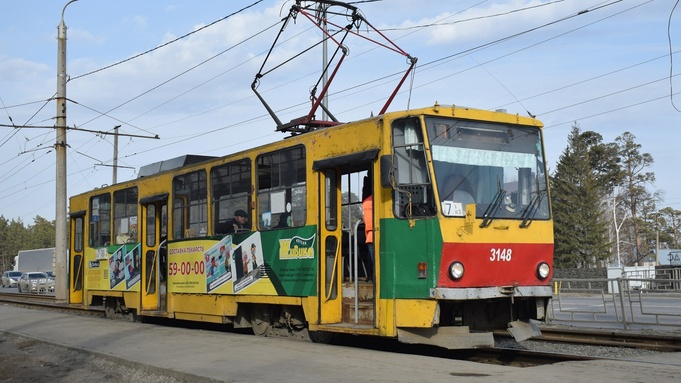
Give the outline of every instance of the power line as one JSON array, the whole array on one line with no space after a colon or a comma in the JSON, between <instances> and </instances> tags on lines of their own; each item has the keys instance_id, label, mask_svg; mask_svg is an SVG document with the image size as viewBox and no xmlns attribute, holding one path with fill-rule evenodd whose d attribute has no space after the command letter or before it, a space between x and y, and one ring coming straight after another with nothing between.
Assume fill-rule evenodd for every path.
<instances>
[{"instance_id":1,"label":"power line","mask_svg":"<svg viewBox=\"0 0 681 383\"><path fill-rule=\"evenodd\" d=\"M545 115L570 108L587 103L591 102L608 97L619 94L635 89L652 84L663 81L667 79L666 77L640 84L613 92L576 103L558 108L548 111L542 113L542 115ZM673 76L674 77L681 75L681 73Z\"/></svg>"},{"instance_id":2,"label":"power line","mask_svg":"<svg viewBox=\"0 0 681 383\"><path fill-rule=\"evenodd\" d=\"M202 27L156 47L128 58L90 72L70 78L69 81L75 80L84 77L94 74L99 72L119 65L137 58L169 45L183 39L218 23L225 20L250 8L262 2L264 0L259 0L241 9Z\"/></svg>"},{"instance_id":3,"label":"power line","mask_svg":"<svg viewBox=\"0 0 681 383\"><path fill-rule=\"evenodd\" d=\"M258 34L250 36L248 39L244 40L237 44L214 55L170 78L132 98L112 108L96 117L89 120L80 125L85 125L119 108L132 102L149 93L194 70L236 47L253 38L271 28L277 24L273 24L273 25L259 32Z\"/></svg>"},{"instance_id":4,"label":"power line","mask_svg":"<svg viewBox=\"0 0 681 383\"><path fill-rule=\"evenodd\" d=\"M578 118L571 119L570 121L563 122L555 124L551 124L550 126L545 126L544 129L560 126L573 123L575 121L580 121L591 118L600 116L602 115L620 111L626 109L638 106L652 102L661 100L666 98L670 95L666 95L638 102L620 107L615 108L605 111ZM677 95L681 93L681 92L677 92L672 95Z\"/></svg>"},{"instance_id":5,"label":"power line","mask_svg":"<svg viewBox=\"0 0 681 383\"><path fill-rule=\"evenodd\" d=\"M541 28L561 22L586 13L592 11L604 8L622 1L618 0L613 2L612 2L581 11L569 16L535 27L513 35L508 36L498 40L475 47L459 53L434 60L423 65L423 66L427 66L449 58L473 51L476 51L509 39L534 31ZM372 83L380 80L374 80L338 91L334 94L339 94L354 89L365 86L370 83ZM574 32L574 31L604 20L615 15L606 17L572 30L569 32ZM204 132L198 134L193 137L197 137L217 131L222 130L222 128L219 128L212 131ZM484 64L503 58L509 55L505 55L493 60L488 61ZM525 47L512 53L516 53L525 49L529 49L529 47ZM130 100L123 104L119 105L119 107L141 96L141 95ZM384 79L396 75L394 74L382 77ZM179 76L176 76L163 83L164 84ZM543 41L541 42L545 42L557 37L557 36ZM422 87L428 84L423 84L418 87ZM539 45L539 43L532 45L533 46ZM260 33L265 32L263 31L259 32ZM192 68L192 69L198 66L198 65ZM152 89L156 89L158 86ZM143 93L144 94L152 90ZM249 39L253 37L252 35ZM154 108L155 110L158 106ZM562 34L558 36L564 35ZM91 120L87 122L93 121Z\"/></svg>"},{"instance_id":6,"label":"power line","mask_svg":"<svg viewBox=\"0 0 681 383\"><path fill-rule=\"evenodd\" d=\"M466 22L492 18L503 16L534 9L552 5L565 1L563 0L554 0L554 1L526 7L511 10L506 12L502 12L494 14L475 17L472 17L467 19L463 19L451 22L440 22L440 21L428 24L423 24L406 27L396 28L389 28L381 29L382 32L387 31L399 31L415 29L421 29L433 27L438 27L457 24ZM616 0L621 1L623 0Z\"/></svg>"},{"instance_id":7,"label":"power line","mask_svg":"<svg viewBox=\"0 0 681 383\"><path fill-rule=\"evenodd\" d=\"M266 31L279 24L278 21L277 23L255 34L235 45L239 45L248 40ZM141 94L114 108L115 109L126 104L155 89L159 87L160 85L153 88ZM181 75L201 65L211 59L216 57L221 54L227 51L227 50L221 52L217 55L212 57L204 62L200 63L186 71L180 74ZM367 85L368 83L363 83L365 84L359 84L352 88L347 88L343 90L336 92L336 94L339 94L357 87L361 87ZM142 114L143 115L165 104L163 103ZM161 84L162 85L178 77L179 75L166 81ZM180 95L170 99L168 102L182 96ZM529 7L518 10L525 10L530 9L536 7ZM388 76L382 77L383 79L395 75L393 74ZM564 0L559 0L548 4L551 4L562 1ZM85 125L93 120L90 120L81 125ZM379 78L378 80L374 80L369 83L379 81L381 80ZM487 1L486 0L478 3L478 5ZM190 91L186 91L182 95L187 93ZM141 115L134 118L133 120L141 116ZM428 66L428 63L424 64ZM190 90L196 89L196 87ZM386 30L391 30L389 29L383 29ZM489 17L494 17L494 15ZM622 1L618 0L616 1Z\"/></svg>"},{"instance_id":8,"label":"power line","mask_svg":"<svg viewBox=\"0 0 681 383\"><path fill-rule=\"evenodd\" d=\"M669 56L666 54L654 58L643 61L624 67L608 72L604 73L582 80L560 87L527 97L521 99L520 101L524 101L543 96L559 91L567 89L571 87L579 85L602 78L642 65L658 60L663 59ZM506 104L496 106L491 109L498 109L512 104L515 102L511 102ZM674 54L681 52L681 50L676 50L678 51L672 52Z\"/></svg>"},{"instance_id":9,"label":"power line","mask_svg":"<svg viewBox=\"0 0 681 383\"><path fill-rule=\"evenodd\" d=\"M190 71L195 69L231 50L241 45L267 31L278 25L278 22L250 36L209 58L184 71L168 80L130 100L131 101L142 95L146 94L169 82L176 79ZM137 116L129 121L132 121L143 116L160 107L169 103L174 100L195 90L211 81L212 81L233 69L253 59L254 57L247 60L238 65L233 67L228 70L221 73L177 95Z\"/></svg>"}]
</instances>

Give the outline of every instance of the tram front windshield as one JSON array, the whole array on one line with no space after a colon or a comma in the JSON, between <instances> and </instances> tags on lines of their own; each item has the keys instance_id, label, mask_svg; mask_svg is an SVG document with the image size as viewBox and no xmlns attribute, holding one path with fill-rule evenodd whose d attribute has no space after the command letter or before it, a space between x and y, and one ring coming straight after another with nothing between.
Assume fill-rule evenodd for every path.
<instances>
[{"instance_id":1,"label":"tram front windshield","mask_svg":"<svg viewBox=\"0 0 681 383\"><path fill-rule=\"evenodd\" d=\"M427 133L431 151L435 176L442 212L445 216L460 217L465 215L466 205L475 204L477 218L536 220L548 219L549 215L546 174L540 132L537 128L445 118L425 118Z\"/></svg>"}]
</instances>

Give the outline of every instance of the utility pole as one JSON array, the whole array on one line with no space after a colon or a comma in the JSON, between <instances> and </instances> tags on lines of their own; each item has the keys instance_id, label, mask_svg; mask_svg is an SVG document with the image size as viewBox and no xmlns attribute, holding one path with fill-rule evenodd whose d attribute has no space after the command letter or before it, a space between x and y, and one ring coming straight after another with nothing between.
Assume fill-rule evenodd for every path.
<instances>
[{"instance_id":1,"label":"utility pole","mask_svg":"<svg viewBox=\"0 0 681 383\"><path fill-rule=\"evenodd\" d=\"M659 265L659 231L658 220L659 212L656 212L655 217L656 238L655 260L655 265Z\"/></svg>"},{"instance_id":2,"label":"utility pole","mask_svg":"<svg viewBox=\"0 0 681 383\"><path fill-rule=\"evenodd\" d=\"M56 126L56 141L55 145L56 157L56 196L55 229L56 233L55 244L55 273L56 277L55 296L57 302L66 302L69 294L67 280L68 276L67 263L67 247L68 242L67 235L67 190L66 169L67 165L66 152L67 145L66 134L66 106L67 102L66 93L66 26L64 20L64 14L67 6L78 0L70 0L63 8L60 23L58 27L57 89L56 100L57 105Z\"/></svg>"},{"instance_id":3,"label":"utility pole","mask_svg":"<svg viewBox=\"0 0 681 383\"><path fill-rule=\"evenodd\" d=\"M323 32L322 36L323 40L322 45L323 52L322 57L322 68L323 72L322 89L325 88L328 81L328 71L326 70L328 63L328 50L327 43L328 39L326 34L328 31L327 16L327 12L329 5L321 3L319 5L319 9L321 16ZM327 108L329 107L328 102L328 90L323 96L322 100L322 104ZM324 108L322 108L322 120L325 121L329 119L329 117Z\"/></svg>"},{"instance_id":4,"label":"utility pole","mask_svg":"<svg viewBox=\"0 0 681 383\"><path fill-rule=\"evenodd\" d=\"M114 128L114 145L113 166L113 180L112 185L117 183L117 179L118 149L118 129L122 126L117 124Z\"/></svg>"}]
</instances>

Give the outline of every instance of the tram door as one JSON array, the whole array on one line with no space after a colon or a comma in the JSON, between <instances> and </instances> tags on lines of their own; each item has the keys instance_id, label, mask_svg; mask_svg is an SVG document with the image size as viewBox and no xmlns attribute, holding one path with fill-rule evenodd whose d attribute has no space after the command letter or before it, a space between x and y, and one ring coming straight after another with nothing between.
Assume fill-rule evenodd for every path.
<instances>
[{"instance_id":1,"label":"tram door","mask_svg":"<svg viewBox=\"0 0 681 383\"><path fill-rule=\"evenodd\" d=\"M342 319L342 298L339 293L342 277L342 254L341 250L342 232L340 209L341 202L340 193L340 176L334 168L327 168L319 172L320 182L323 186L320 190L319 202L320 220L319 226L320 230L319 244L320 248L320 286L319 290L320 324L340 323Z\"/></svg>"},{"instance_id":2,"label":"tram door","mask_svg":"<svg viewBox=\"0 0 681 383\"><path fill-rule=\"evenodd\" d=\"M84 230L85 212L80 212L70 214L70 238L69 251L70 259L68 265L69 287L69 295L68 302L71 304L79 304L83 303L84 279Z\"/></svg>"},{"instance_id":3,"label":"tram door","mask_svg":"<svg viewBox=\"0 0 681 383\"><path fill-rule=\"evenodd\" d=\"M144 234L142 243L143 265L143 273L141 291L141 305L143 311L165 311L167 306L166 290L167 266L167 248L166 244L167 232L167 194L145 199L140 202L142 206L142 214L144 225Z\"/></svg>"},{"instance_id":4,"label":"tram door","mask_svg":"<svg viewBox=\"0 0 681 383\"><path fill-rule=\"evenodd\" d=\"M319 299L321 324L342 323L346 324L374 326L375 308L374 302L373 265L369 263L366 253L366 239L363 222L362 203L365 192L371 193L370 172L371 163L365 162L359 163L351 162L351 155L348 162L337 164L338 166L319 170L321 187L319 199L320 223L320 290ZM317 164L325 164L321 161Z\"/></svg>"}]
</instances>

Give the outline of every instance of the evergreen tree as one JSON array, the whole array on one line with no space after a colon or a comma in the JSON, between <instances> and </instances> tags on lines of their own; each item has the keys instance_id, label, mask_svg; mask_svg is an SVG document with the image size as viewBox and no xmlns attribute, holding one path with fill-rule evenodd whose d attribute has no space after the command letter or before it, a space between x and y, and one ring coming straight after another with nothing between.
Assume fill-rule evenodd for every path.
<instances>
[{"instance_id":1,"label":"evergreen tree","mask_svg":"<svg viewBox=\"0 0 681 383\"><path fill-rule=\"evenodd\" d=\"M51 222L37 215L34 220L34 225L27 228L21 220L7 220L4 216L0 216L0 271L11 270L14 258L20 250L26 250L42 248L49 248L55 246L55 225L54 221Z\"/></svg>"},{"instance_id":2,"label":"evergreen tree","mask_svg":"<svg viewBox=\"0 0 681 383\"><path fill-rule=\"evenodd\" d=\"M55 247L56 232L55 221L49 221L37 215L34 219L34 225L29 228L30 240L29 246L34 249Z\"/></svg>"},{"instance_id":3,"label":"evergreen tree","mask_svg":"<svg viewBox=\"0 0 681 383\"><path fill-rule=\"evenodd\" d=\"M11 220L6 228L4 238L4 245L5 256L9 259L10 263L18 253L19 250L27 249L26 245L29 237L26 228L21 220Z\"/></svg>"},{"instance_id":4,"label":"evergreen tree","mask_svg":"<svg viewBox=\"0 0 681 383\"><path fill-rule=\"evenodd\" d=\"M601 135L594 132L580 132L579 126L575 124L568 138L568 145L560 156L552 181L552 197L554 218L555 260L556 267L588 267L600 265L610 258L610 244L608 238L608 227L603 206L603 201L617 178L616 171L616 152L612 146L603 144Z\"/></svg>"},{"instance_id":5,"label":"evergreen tree","mask_svg":"<svg viewBox=\"0 0 681 383\"><path fill-rule=\"evenodd\" d=\"M7 238L9 222L4 216L0 216L0 271L7 270L11 268L11 260L9 256L9 249L7 249Z\"/></svg>"},{"instance_id":6,"label":"evergreen tree","mask_svg":"<svg viewBox=\"0 0 681 383\"><path fill-rule=\"evenodd\" d=\"M668 248L676 249L681 248L681 237L679 232L681 228L681 212L670 207L666 207L659 211L660 217L660 241L666 243Z\"/></svg>"}]
</instances>

